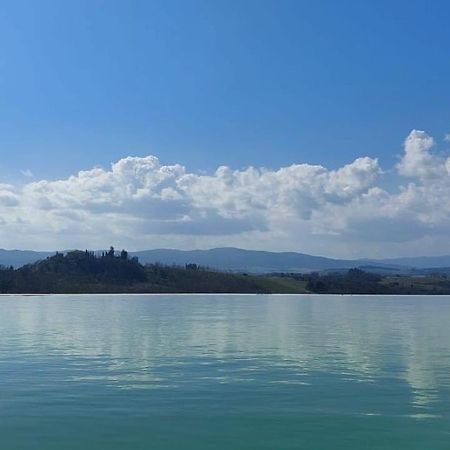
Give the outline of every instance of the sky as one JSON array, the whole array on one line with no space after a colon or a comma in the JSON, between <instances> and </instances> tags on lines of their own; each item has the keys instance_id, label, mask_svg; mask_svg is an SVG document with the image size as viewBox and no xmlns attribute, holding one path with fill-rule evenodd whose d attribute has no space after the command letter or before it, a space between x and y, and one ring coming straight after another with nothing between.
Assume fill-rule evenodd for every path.
<instances>
[{"instance_id":1,"label":"sky","mask_svg":"<svg viewBox=\"0 0 450 450\"><path fill-rule=\"evenodd\" d=\"M0 247L28 249L103 248L113 245L134 250L159 247L191 249L228 246L279 251L290 250L339 257L383 257L450 253L450 104L450 3L446 1L291 1L287 0L169 1L18 1L0 3Z\"/></svg>"}]
</instances>

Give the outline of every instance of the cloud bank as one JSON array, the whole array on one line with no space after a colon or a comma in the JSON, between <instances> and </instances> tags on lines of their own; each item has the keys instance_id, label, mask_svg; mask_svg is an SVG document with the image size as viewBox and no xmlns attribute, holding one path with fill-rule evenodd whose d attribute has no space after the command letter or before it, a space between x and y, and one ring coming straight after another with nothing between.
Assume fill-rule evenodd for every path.
<instances>
[{"instance_id":1,"label":"cloud bank","mask_svg":"<svg viewBox=\"0 0 450 450\"><path fill-rule=\"evenodd\" d=\"M193 173L181 165L162 165L156 156L124 158L112 164L111 169L97 168L80 172L66 179L31 181L20 187L0 183L0 246L42 249L85 247L104 247L110 244L135 249L155 247L173 247L188 248L230 245L252 248L301 251L340 256L392 256L414 254L450 252L450 159L433 153L434 139L425 132L414 130L405 139L403 154L396 167L396 185L387 190L383 185L384 173L376 158L362 157L336 170L330 170L320 165L296 164L276 170L252 167L237 171L223 165L210 175Z\"/></svg>"}]
</instances>

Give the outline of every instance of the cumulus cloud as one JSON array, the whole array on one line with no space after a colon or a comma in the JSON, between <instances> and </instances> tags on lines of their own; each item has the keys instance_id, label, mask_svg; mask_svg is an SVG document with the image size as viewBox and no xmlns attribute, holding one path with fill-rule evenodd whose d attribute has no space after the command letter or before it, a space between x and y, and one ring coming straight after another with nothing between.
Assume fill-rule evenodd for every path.
<instances>
[{"instance_id":1,"label":"cumulus cloud","mask_svg":"<svg viewBox=\"0 0 450 450\"><path fill-rule=\"evenodd\" d=\"M12 206L16 206L18 203L18 198L14 191L14 187L10 185L0 183L0 207L3 206L11 207Z\"/></svg>"},{"instance_id":2,"label":"cumulus cloud","mask_svg":"<svg viewBox=\"0 0 450 450\"><path fill-rule=\"evenodd\" d=\"M443 163L442 159L432 154L431 150L435 143L433 138L423 131L413 130L405 140L404 147L405 152L400 162L397 167L400 175L411 177L426 178L442 176L446 174L446 167Z\"/></svg>"},{"instance_id":3,"label":"cumulus cloud","mask_svg":"<svg viewBox=\"0 0 450 450\"><path fill-rule=\"evenodd\" d=\"M0 238L3 246L42 248L103 247L111 243L135 249L162 246L191 248L225 245L282 250L287 249L345 256L365 255L372 256L381 251L386 255L414 253L414 246L426 241L429 249L450 249L446 241L450 222L450 185L449 176L450 160L433 154L434 139L423 131L413 130L405 140L404 153L398 165L398 186L390 190L383 189L383 173L376 158L362 157L333 171L320 165L296 164L276 170L252 167L242 170L220 167L211 174L193 173L181 165L163 165L156 156L122 158L107 169L98 167L78 173L65 179L30 181L21 188L0 183Z\"/></svg>"}]
</instances>

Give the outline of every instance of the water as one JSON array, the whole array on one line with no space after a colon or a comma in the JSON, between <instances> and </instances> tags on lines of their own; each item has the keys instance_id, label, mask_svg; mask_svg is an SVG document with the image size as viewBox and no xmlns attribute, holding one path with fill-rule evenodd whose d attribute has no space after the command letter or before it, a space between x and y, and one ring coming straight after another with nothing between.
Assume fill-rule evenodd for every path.
<instances>
[{"instance_id":1,"label":"water","mask_svg":"<svg viewBox=\"0 0 450 450\"><path fill-rule=\"evenodd\" d=\"M176 450L295 449L396 449L421 450L450 449L450 297L243 296L237 295L219 296L6 296L0 297L0 440L2 450L172 449Z\"/></svg>"}]
</instances>

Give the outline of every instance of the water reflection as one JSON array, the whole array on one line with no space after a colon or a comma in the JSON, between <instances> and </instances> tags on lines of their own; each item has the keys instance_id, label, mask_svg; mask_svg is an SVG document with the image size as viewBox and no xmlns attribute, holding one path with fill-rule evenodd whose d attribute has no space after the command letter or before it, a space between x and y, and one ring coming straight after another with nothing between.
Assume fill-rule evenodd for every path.
<instances>
[{"instance_id":1,"label":"water reflection","mask_svg":"<svg viewBox=\"0 0 450 450\"><path fill-rule=\"evenodd\" d=\"M0 363L9 359L13 353L19 357L32 356L63 357L69 360L68 380L79 382L101 381L124 389L152 389L178 386L193 381L185 378L183 366L196 367L191 374L198 381L222 383L248 383L265 376L264 383L306 386L317 382L320 373L354 383L381 383L386 379L396 379L409 385L412 406L417 409L417 416L425 415L438 398L438 390L449 387L450 351L450 297L238 296L87 296L19 297L9 296L0 298Z\"/></svg>"}]
</instances>

